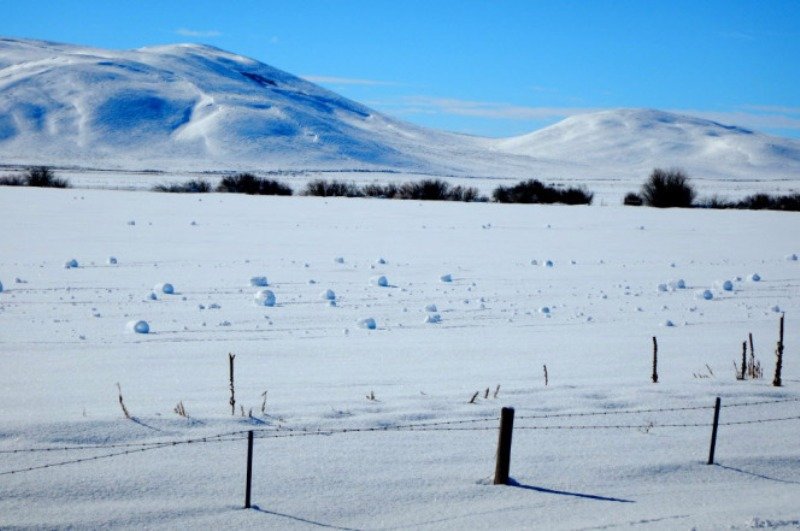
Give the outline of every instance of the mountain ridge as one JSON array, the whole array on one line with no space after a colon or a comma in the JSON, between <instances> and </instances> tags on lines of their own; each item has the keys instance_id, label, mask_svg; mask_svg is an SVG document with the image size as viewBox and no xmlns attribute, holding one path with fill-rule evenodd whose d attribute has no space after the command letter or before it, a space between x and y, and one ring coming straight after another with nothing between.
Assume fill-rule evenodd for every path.
<instances>
[{"instance_id":1,"label":"mountain ridge","mask_svg":"<svg viewBox=\"0 0 800 531\"><path fill-rule=\"evenodd\" d=\"M120 51L24 39L0 38L0 160L12 164L48 164L120 169L155 169L177 171L342 169L403 171L447 175L612 177L640 175L656 166L679 166L694 174L795 178L800 172L800 141L769 136L757 132L696 117L648 109L617 109L570 117L554 125L517 137L493 139L432 130L395 119L280 69L213 46L198 44L171 44Z\"/></svg>"}]
</instances>

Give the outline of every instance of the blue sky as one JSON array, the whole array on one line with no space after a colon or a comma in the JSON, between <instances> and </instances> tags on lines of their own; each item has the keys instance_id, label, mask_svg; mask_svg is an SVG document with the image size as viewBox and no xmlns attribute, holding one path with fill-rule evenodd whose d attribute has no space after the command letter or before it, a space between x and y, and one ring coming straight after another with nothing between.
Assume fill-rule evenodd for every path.
<instances>
[{"instance_id":1,"label":"blue sky","mask_svg":"<svg viewBox=\"0 0 800 531\"><path fill-rule=\"evenodd\" d=\"M747 1L723 0L688 1L384 0L183 1L0 0L0 35L33 38L120 49L179 42L202 42L251 57L314 81L383 112L424 126L489 136L508 136L535 130L573 114L616 107L644 107L683 112L785 136L800 137L800 0Z\"/></svg>"}]
</instances>

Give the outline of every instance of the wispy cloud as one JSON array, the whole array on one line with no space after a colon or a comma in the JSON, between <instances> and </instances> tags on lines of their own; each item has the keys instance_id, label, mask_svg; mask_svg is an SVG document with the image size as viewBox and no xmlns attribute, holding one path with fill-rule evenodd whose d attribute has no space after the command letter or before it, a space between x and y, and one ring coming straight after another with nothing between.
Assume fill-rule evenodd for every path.
<instances>
[{"instance_id":1,"label":"wispy cloud","mask_svg":"<svg viewBox=\"0 0 800 531\"><path fill-rule=\"evenodd\" d=\"M789 114L790 115L800 115L800 107L777 106L773 105L742 105L741 108L746 110L764 113Z\"/></svg>"},{"instance_id":2,"label":"wispy cloud","mask_svg":"<svg viewBox=\"0 0 800 531\"><path fill-rule=\"evenodd\" d=\"M351 85L374 86L396 86L398 83L387 81L367 79L317 75L303 75L302 78L308 81L315 83L338 85Z\"/></svg>"},{"instance_id":3,"label":"wispy cloud","mask_svg":"<svg viewBox=\"0 0 800 531\"><path fill-rule=\"evenodd\" d=\"M196 30L184 28L180 28L174 31L176 34L187 37L218 37L222 35L221 31L213 30Z\"/></svg>"},{"instance_id":4,"label":"wispy cloud","mask_svg":"<svg viewBox=\"0 0 800 531\"><path fill-rule=\"evenodd\" d=\"M540 121L551 121L563 119L571 116L607 110L607 107L572 106L566 107L513 105L508 103L442 98L418 95L388 100L374 100L367 104L389 110L398 115L450 115L474 117L497 120ZM715 111L692 109L663 109L669 112L699 117L725 124L757 130L765 130L800 131L800 108L758 105L742 105L727 111Z\"/></svg>"},{"instance_id":5,"label":"wispy cloud","mask_svg":"<svg viewBox=\"0 0 800 531\"><path fill-rule=\"evenodd\" d=\"M410 96L391 101L379 102L383 106L392 108L400 114L443 114L507 120L544 120L559 119L574 115L597 111L597 108L585 107L542 107L514 105L500 102L491 102L422 96Z\"/></svg>"},{"instance_id":6,"label":"wispy cloud","mask_svg":"<svg viewBox=\"0 0 800 531\"><path fill-rule=\"evenodd\" d=\"M771 130L800 131L800 109L769 106L747 105L731 111L677 110L669 111L694 116L711 120L728 125L734 125L756 130Z\"/></svg>"}]
</instances>

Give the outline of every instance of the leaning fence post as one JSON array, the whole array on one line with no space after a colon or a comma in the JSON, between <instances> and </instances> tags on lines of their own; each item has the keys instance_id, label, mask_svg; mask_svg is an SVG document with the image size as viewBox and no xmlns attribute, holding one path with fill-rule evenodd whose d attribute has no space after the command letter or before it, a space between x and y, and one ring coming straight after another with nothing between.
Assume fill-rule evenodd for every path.
<instances>
[{"instance_id":1,"label":"leaning fence post","mask_svg":"<svg viewBox=\"0 0 800 531\"><path fill-rule=\"evenodd\" d=\"M508 484L510 467L510 458L514 416L514 408L504 407L501 411L501 418L500 422L499 435L494 483L496 485L500 484L504 485Z\"/></svg>"},{"instance_id":2,"label":"leaning fence post","mask_svg":"<svg viewBox=\"0 0 800 531\"><path fill-rule=\"evenodd\" d=\"M251 508L251 493L252 471L253 449L253 439L254 433L251 429L248 433L247 467L246 472L246 480L245 503L244 508L247 509Z\"/></svg>"},{"instance_id":3,"label":"leaning fence post","mask_svg":"<svg viewBox=\"0 0 800 531\"><path fill-rule=\"evenodd\" d=\"M714 419L713 422L711 439L709 456L708 461L708 465L714 464L714 458L717 435L718 426L721 401L720 397L717 397L715 403Z\"/></svg>"}]
</instances>

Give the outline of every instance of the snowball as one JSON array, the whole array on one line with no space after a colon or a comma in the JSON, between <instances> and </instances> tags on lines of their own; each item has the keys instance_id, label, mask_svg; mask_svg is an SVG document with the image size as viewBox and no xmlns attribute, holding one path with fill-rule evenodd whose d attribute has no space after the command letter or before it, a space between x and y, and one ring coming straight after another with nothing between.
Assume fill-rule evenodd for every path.
<instances>
[{"instance_id":1,"label":"snowball","mask_svg":"<svg viewBox=\"0 0 800 531\"><path fill-rule=\"evenodd\" d=\"M148 334L150 330L149 324L143 320L139 320L137 321L131 321L127 323L126 327L129 332L133 333L144 334Z\"/></svg>"},{"instance_id":2,"label":"snowball","mask_svg":"<svg viewBox=\"0 0 800 531\"><path fill-rule=\"evenodd\" d=\"M259 290L254 296L254 300L257 305L262 306L273 307L276 302L276 298L274 293L270 290Z\"/></svg>"},{"instance_id":3,"label":"snowball","mask_svg":"<svg viewBox=\"0 0 800 531\"><path fill-rule=\"evenodd\" d=\"M713 298L713 294L711 290L705 289L707 290L698 291L697 294L698 298L701 298L705 300L712 300Z\"/></svg>"},{"instance_id":4,"label":"snowball","mask_svg":"<svg viewBox=\"0 0 800 531\"><path fill-rule=\"evenodd\" d=\"M542 307L538 309L539 313L546 315L550 314L551 311L549 307L545 306Z\"/></svg>"},{"instance_id":5,"label":"snowball","mask_svg":"<svg viewBox=\"0 0 800 531\"><path fill-rule=\"evenodd\" d=\"M157 300L157 295L155 292L151 292L147 297L148 300Z\"/></svg>"},{"instance_id":6,"label":"snowball","mask_svg":"<svg viewBox=\"0 0 800 531\"><path fill-rule=\"evenodd\" d=\"M663 292L664 292L668 291L668 287L667 284L663 283L659 283L657 287L658 291Z\"/></svg>"},{"instance_id":7,"label":"snowball","mask_svg":"<svg viewBox=\"0 0 800 531\"><path fill-rule=\"evenodd\" d=\"M538 261L534 259L533 258L530 262L530 265L538 265Z\"/></svg>"},{"instance_id":8,"label":"snowball","mask_svg":"<svg viewBox=\"0 0 800 531\"><path fill-rule=\"evenodd\" d=\"M446 283L452 282L452 275L450 274L445 274L440 277L440 281Z\"/></svg>"},{"instance_id":9,"label":"snowball","mask_svg":"<svg viewBox=\"0 0 800 531\"><path fill-rule=\"evenodd\" d=\"M425 311L430 312L437 312L438 310L436 305L432 303L425 306Z\"/></svg>"},{"instance_id":10,"label":"snowball","mask_svg":"<svg viewBox=\"0 0 800 531\"><path fill-rule=\"evenodd\" d=\"M116 265L118 262L116 257L112 256L110 256L109 258L108 256L107 263L109 265Z\"/></svg>"},{"instance_id":11,"label":"snowball","mask_svg":"<svg viewBox=\"0 0 800 531\"><path fill-rule=\"evenodd\" d=\"M387 262L384 258L380 257L376 262L377 264L381 264L382 265L387 263Z\"/></svg>"},{"instance_id":12,"label":"snowball","mask_svg":"<svg viewBox=\"0 0 800 531\"><path fill-rule=\"evenodd\" d=\"M374 330L378 327L377 326L375 319L371 318L366 318L358 321L358 326L365 329Z\"/></svg>"},{"instance_id":13,"label":"snowball","mask_svg":"<svg viewBox=\"0 0 800 531\"><path fill-rule=\"evenodd\" d=\"M686 285L684 279L678 279L678 280L670 282L670 286L674 289L685 289Z\"/></svg>"},{"instance_id":14,"label":"snowball","mask_svg":"<svg viewBox=\"0 0 800 531\"><path fill-rule=\"evenodd\" d=\"M330 289L326 290L320 294L320 297L325 300L331 301L335 301L336 297L336 295L334 291Z\"/></svg>"},{"instance_id":15,"label":"snowball","mask_svg":"<svg viewBox=\"0 0 800 531\"><path fill-rule=\"evenodd\" d=\"M343 264L345 260L344 259L343 257L336 257L334 260L335 263Z\"/></svg>"},{"instance_id":16,"label":"snowball","mask_svg":"<svg viewBox=\"0 0 800 531\"><path fill-rule=\"evenodd\" d=\"M256 276L250 278L250 285L254 287L265 287L269 286L267 277L263 276Z\"/></svg>"},{"instance_id":17,"label":"snowball","mask_svg":"<svg viewBox=\"0 0 800 531\"><path fill-rule=\"evenodd\" d=\"M780 313L781 312L781 308L777 305L776 305L772 307L771 310L776 313Z\"/></svg>"},{"instance_id":18,"label":"snowball","mask_svg":"<svg viewBox=\"0 0 800 531\"><path fill-rule=\"evenodd\" d=\"M174 288L172 284L168 283L159 283L154 287L154 291L159 292L166 294L174 294Z\"/></svg>"},{"instance_id":19,"label":"snowball","mask_svg":"<svg viewBox=\"0 0 800 531\"><path fill-rule=\"evenodd\" d=\"M668 327L673 327L675 326L673 322L670 320L666 320L665 322L664 320L663 326Z\"/></svg>"},{"instance_id":20,"label":"snowball","mask_svg":"<svg viewBox=\"0 0 800 531\"><path fill-rule=\"evenodd\" d=\"M733 284L730 280L726 280L722 282L722 289L726 291L732 291L733 289Z\"/></svg>"},{"instance_id":21,"label":"snowball","mask_svg":"<svg viewBox=\"0 0 800 531\"><path fill-rule=\"evenodd\" d=\"M67 261L66 261L64 265L65 269L76 268L80 267L76 259L71 259Z\"/></svg>"},{"instance_id":22,"label":"snowball","mask_svg":"<svg viewBox=\"0 0 800 531\"><path fill-rule=\"evenodd\" d=\"M553 261L549 260L546 260L543 264L544 267L550 268L554 267L554 265Z\"/></svg>"},{"instance_id":23,"label":"snowball","mask_svg":"<svg viewBox=\"0 0 800 531\"><path fill-rule=\"evenodd\" d=\"M761 279L760 275L756 273L754 273L748 276L748 280L754 282L759 282Z\"/></svg>"},{"instance_id":24,"label":"snowball","mask_svg":"<svg viewBox=\"0 0 800 531\"><path fill-rule=\"evenodd\" d=\"M786 260L789 261L798 261L798 255L796 254L791 254L786 256Z\"/></svg>"},{"instance_id":25,"label":"snowball","mask_svg":"<svg viewBox=\"0 0 800 531\"><path fill-rule=\"evenodd\" d=\"M377 276L379 277L374 277L370 279L370 283L374 285L382 287L386 287L389 285L388 282L387 278L384 276Z\"/></svg>"},{"instance_id":26,"label":"snowball","mask_svg":"<svg viewBox=\"0 0 800 531\"><path fill-rule=\"evenodd\" d=\"M426 316L424 322L424 323L433 324L437 324L441 322L442 320L441 315L437 313L431 313L427 315Z\"/></svg>"}]
</instances>

